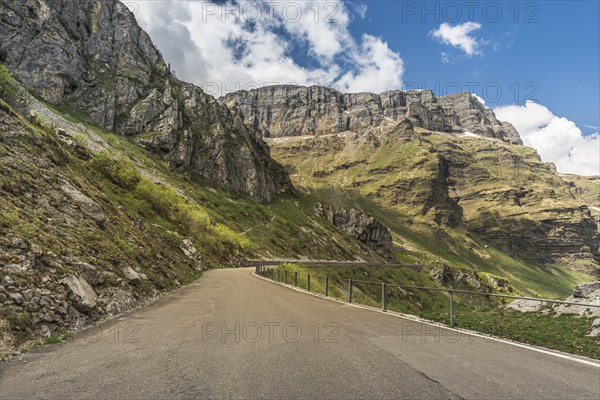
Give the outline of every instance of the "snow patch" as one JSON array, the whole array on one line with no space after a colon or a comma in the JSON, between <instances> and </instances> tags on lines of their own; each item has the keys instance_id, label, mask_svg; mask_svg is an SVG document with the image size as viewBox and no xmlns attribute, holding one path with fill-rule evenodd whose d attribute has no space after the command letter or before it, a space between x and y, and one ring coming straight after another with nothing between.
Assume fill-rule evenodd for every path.
<instances>
[{"instance_id":1,"label":"snow patch","mask_svg":"<svg viewBox=\"0 0 600 400\"><path fill-rule=\"evenodd\" d=\"M472 96L478 100L484 107L485 105L485 100L481 97L473 93L472 92Z\"/></svg>"}]
</instances>

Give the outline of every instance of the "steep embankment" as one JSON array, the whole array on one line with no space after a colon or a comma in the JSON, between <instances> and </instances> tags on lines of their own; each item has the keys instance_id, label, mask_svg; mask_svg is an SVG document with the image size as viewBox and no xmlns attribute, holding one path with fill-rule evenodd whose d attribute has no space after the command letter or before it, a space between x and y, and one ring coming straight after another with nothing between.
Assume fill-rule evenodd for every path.
<instances>
[{"instance_id":1,"label":"steep embankment","mask_svg":"<svg viewBox=\"0 0 600 400\"><path fill-rule=\"evenodd\" d=\"M280 166L269 157L269 150L258 131L244 124L240 114L230 110L195 86L176 79L149 37L138 25L133 15L125 5L116 0L88 0L67 2L22 0L1 0L0 5L0 61L26 87L48 102L65 106L80 113L95 124L108 130L131 136L140 144L168 161L173 168L188 172L199 181L216 185L228 191L246 193L260 201L270 201L276 193L294 191L290 181Z\"/></svg>"}]
</instances>

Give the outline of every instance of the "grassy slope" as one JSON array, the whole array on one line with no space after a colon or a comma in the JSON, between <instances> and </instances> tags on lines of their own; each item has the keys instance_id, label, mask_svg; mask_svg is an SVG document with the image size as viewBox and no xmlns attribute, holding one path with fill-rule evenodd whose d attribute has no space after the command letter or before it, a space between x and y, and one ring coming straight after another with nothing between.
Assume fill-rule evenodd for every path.
<instances>
[{"instance_id":1,"label":"grassy slope","mask_svg":"<svg viewBox=\"0 0 600 400\"><path fill-rule=\"evenodd\" d=\"M374 149L352 139L341 140L331 136L316 138L306 145L299 139L280 140L272 144L273 156L289 170L294 184L305 192L338 205L357 206L376 217L392 230L395 242L399 245L399 257L408 261L417 260L429 264L444 263L456 268L488 272L508 279L513 287L523 294L546 297L561 298L570 294L576 284L591 279L587 275L557 266L527 264L482 243L480 239L461 224L452 229L431 222L437 215L448 215L454 211L444 209L447 200L431 198L437 189L433 186L439 170L437 158L431 155L431 148L441 151L447 146L456 152L458 148L466 154L473 154L479 168L495 175L495 179L478 178L475 172L468 177L469 188L455 186L456 195L489 190L501 190L503 185L508 189L518 181L525 182L539 192L553 185L558 186L550 173L532 180L529 168L533 165L540 171L548 168L535 157L533 150L522 146L510 146L482 139L464 138L421 131L420 135L401 139L393 138ZM483 210L501 213L516 213L516 207L505 202L486 203L481 200L466 207L466 219L476 219ZM499 164L487 156L491 150L506 153L506 165ZM508 162L515 157L527 163L516 169ZM566 192L559 201L562 206L572 205ZM497 221L490 220L491 227Z\"/></svg>"},{"instance_id":2,"label":"grassy slope","mask_svg":"<svg viewBox=\"0 0 600 400\"><path fill-rule=\"evenodd\" d=\"M154 157L124 137L104 130L88 122L86 117L64 107L45 104L54 114L80 127L82 131L73 137L76 145L68 155L63 169L68 170L73 179L86 180L88 185L92 182L89 193L93 199L103 198L112 203L112 208L120 209L132 219L141 220L151 226L160 225L160 231L171 231L191 238L207 257L215 262L231 260L237 254L246 257L299 257L351 260L357 257L378 260L377 256L372 254L361 244L343 234L333 226L313 215L310 211L314 199L309 196L296 197L283 195L269 205L257 203L245 196L237 196L197 183L185 175L171 170L167 162ZM142 181L127 187L118 184L110 175L120 171L100 171L94 167L101 164L88 161L81 155L98 146L103 149L104 164L110 164L110 160L122 161L124 169L133 168ZM5 99L12 103L29 96L12 78L4 68L0 66L0 92ZM33 134L44 136L44 140L53 142L55 147L67 148L57 143L57 136L46 126L52 124L42 116L38 116L33 124L21 119ZM178 217L185 214L197 223L198 231L194 236ZM224 254L224 248L218 248L219 243L229 247L229 254ZM31 148L32 155L41 150ZM18 210L6 210L10 213Z\"/></svg>"}]
</instances>

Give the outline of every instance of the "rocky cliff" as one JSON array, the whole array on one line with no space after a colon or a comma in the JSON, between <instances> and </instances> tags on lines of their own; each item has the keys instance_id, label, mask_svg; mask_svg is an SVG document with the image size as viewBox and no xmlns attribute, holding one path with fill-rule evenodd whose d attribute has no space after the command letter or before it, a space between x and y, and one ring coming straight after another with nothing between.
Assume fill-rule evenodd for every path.
<instances>
[{"instance_id":1,"label":"rocky cliff","mask_svg":"<svg viewBox=\"0 0 600 400\"><path fill-rule=\"evenodd\" d=\"M504 276L505 267L498 268L501 256L493 252L485 255L490 247L531 265L557 265L594 274L600 274L600 238L597 225L586 203L572 185L556 173L553 164L543 163L534 149L482 136L460 135L429 131L413 127L410 121L388 122L379 126L379 132L365 134L349 132L305 137L268 138L275 158L286 165L296 186L327 200L338 206L357 208L377 218L398 235L406 237L407 248L414 247L415 236L406 231L426 232L418 248L436 253L440 258L453 262L459 257L467 264L477 268L491 261L494 273ZM471 255L481 250L483 257Z\"/></svg>"},{"instance_id":2,"label":"rocky cliff","mask_svg":"<svg viewBox=\"0 0 600 400\"><path fill-rule=\"evenodd\" d=\"M196 87L176 79L149 37L138 25L129 9L117 0L56 1L52 0L1 0L0 5L0 62L26 87L48 102L76 110L96 124L109 130L132 136L134 140L170 162L175 169L188 172L202 181L219 186L233 192L247 193L259 201L269 201L275 193L293 191L290 181L281 167L270 158L269 150L256 129L245 125L239 112L230 110Z\"/></svg>"},{"instance_id":3,"label":"rocky cliff","mask_svg":"<svg viewBox=\"0 0 600 400\"><path fill-rule=\"evenodd\" d=\"M333 225L337 227L350 236L362 242L382 256L389 258L393 258L391 251L392 249L392 235L388 228L374 218L354 208L344 208L327 205L318 202L313 205L313 212L320 217L325 219Z\"/></svg>"},{"instance_id":4,"label":"rocky cliff","mask_svg":"<svg viewBox=\"0 0 600 400\"><path fill-rule=\"evenodd\" d=\"M316 86L308 87L281 85L231 93L219 99L222 103L238 108L243 112L246 122L262 131L265 137L277 137L327 134L348 131L357 132L372 131L387 122L409 120L415 126L438 132L469 132L513 143L521 143L519 135L511 124L497 120L492 110L484 107L475 97L468 93L462 93L440 97L436 97L430 90L391 91L380 94L366 93L341 93L333 89Z\"/></svg>"}]
</instances>

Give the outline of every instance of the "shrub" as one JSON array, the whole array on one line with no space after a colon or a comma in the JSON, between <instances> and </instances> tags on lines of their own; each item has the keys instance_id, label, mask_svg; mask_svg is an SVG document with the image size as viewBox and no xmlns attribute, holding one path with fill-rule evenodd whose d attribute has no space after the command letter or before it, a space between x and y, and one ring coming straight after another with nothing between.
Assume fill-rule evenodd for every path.
<instances>
[{"instance_id":1,"label":"shrub","mask_svg":"<svg viewBox=\"0 0 600 400\"><path fill-rule=\"evenodd\" d=\"M116 159L112 158L107 151L101 151L92 158L89 163L90 167L92 168L117 185L123 188L128 189L135 187L142 178L136 168L128 161L122 158Z\"/></svg>"},{"instance_id":2,"label":"shrub","mask_svg":"<svg viewBox=\"0 0 600 400\"><path fill-rule=\"evenodd\" d=\"M169 218L174 205L177 204L177 196L173 190L159 186L148 180L142 179L136 188L136 193L139 198L145 201L156 214L168 219Z\"/></svg>"}]
</instances>

